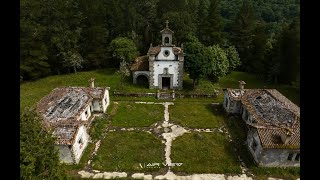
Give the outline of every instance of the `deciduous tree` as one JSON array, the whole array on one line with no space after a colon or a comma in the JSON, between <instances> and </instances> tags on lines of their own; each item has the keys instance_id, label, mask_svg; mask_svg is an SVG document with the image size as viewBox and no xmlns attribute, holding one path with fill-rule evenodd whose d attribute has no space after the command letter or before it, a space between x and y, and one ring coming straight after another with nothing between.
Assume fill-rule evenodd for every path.
<instances>
[{"instance_id":1,"label":"deciduous tree","mask_svg":"<svg viewBox=\"0 0 320 180\"><path fill-rule=\"evenodd\" d=\"M139 53L137 50L135 43L130 39L123 37L119 37L111 41L110 45L110 49L114 58L116 59L119 64L122 60L123 60L129 64L131 64L135 57L136 57L140 54Z\"/></svg>"}]
</instances>

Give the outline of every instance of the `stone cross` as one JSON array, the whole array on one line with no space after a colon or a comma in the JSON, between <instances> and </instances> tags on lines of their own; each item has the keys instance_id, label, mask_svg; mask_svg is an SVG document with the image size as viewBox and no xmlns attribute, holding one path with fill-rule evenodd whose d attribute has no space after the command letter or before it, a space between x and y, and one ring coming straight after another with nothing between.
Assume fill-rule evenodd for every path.
<instances>
[{"instance_id":1,"label":"stone cross","mask_svg":"<svg viewBox=\"0 0 320 180\"><path fill-rule=\"evenodd\" d=\"M167 20L165 22L166 24L166 28L168 28L168 25L169 21Z\"/></svg>"}]
</instances>

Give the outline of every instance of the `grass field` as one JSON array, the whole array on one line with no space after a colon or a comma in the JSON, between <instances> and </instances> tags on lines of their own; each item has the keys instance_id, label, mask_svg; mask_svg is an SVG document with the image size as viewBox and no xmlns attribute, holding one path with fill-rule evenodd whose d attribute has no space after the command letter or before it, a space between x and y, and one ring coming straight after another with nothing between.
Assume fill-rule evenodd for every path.
<instances>
[{"instance_id":1,"label":"grass field","mask_svg":"<svg viewBox=\"0 0 320 180\"><path fill-rule=\"evenodd\" d=\"M239 163L236 155L240 155L251 171L260 179L264 179L268 176L276 177L286 179L297 179L300 175L300 168L262 168L254 166L253 161L244 144L246 133L242 121L236 121L228 119L222 114L219 109L214 109L210 104L214 102L222 103L223 97L222 88L238 88L238 81L243 80L247 83L245 88L275 88L278 90L298 105L300 105L300 96L296 89L286 85L274 85L262 82L253 75L242 72L233 72L219 80L218 84L202 79L194 90L192 86L192 81L185 73L184 82L184 89L180 92L191 93L213 93L213 89L221 90L218 98L198 99L177 99L174 101L175 105L169 107L170 117L170 121L191 128L212 128L219 127L223 125L227 126L233 138L233 142L228 142L224 134L218 132L210 133L194 133L186 134L177 138L173 143L171 157L173 162L180 162L185 163L180 167L174 167L174 172L189 173L229 173L234 174L240 172ZM112 91L139 92L156 92L145 87L132 84L130 78L127 79L123 88L119 86L120 77L114 74L115 69L100 70L56 76L52 76L31 82L23 82L20 86L20 110L32 106L56 87L67 86L87 86L89 78L96 77L95 86L111 86L111 102L118 101L117 105L113 103L108 108L108 113L111 117L107 120L103 118L93 122L93 127L90 133L94 141L100 138L104 128L111 122L111 126L124 127L145 127L163 119L163 105L154 105L136 104L131 101L165 101L152 98L114 97ZM109 132L103 141L99 150L93 161L93 168L105 171L119 171L136 172L159 171L159 169L142 169L138 163L159 163L164 162L164 158L163 145L159 139L150 134L142 132ZM76 171L82 169L89 158L89 156L94 149L94 144L89 144L84 153L79 164L71 166L65 166L67 171L73 174L77 174ZM232 147L235 147L240 150L235 154Z\"/></svg>"},{"instance_id":2,"label":"grass field","mask_svg":"<svg viewBox=\"0 0 320 180\"><path fill-rule=\"evenodd\" d=\"M159 169L147 168L141 168L139 164L148 163L160 163L164 162L163 156L163 145L159 139L152 135L145 132L110 132L103 141L93 161L93 168L96 169L105 171L132 172L142 172L159 171Z\"/></svg>"},{"instance_id":3,"label":"grass field","mask_svg":"<svg viewBox=\"0 0 320 180\"><path fill-rule=\"evenodd\" d=\"M185 127L194 128L217 128L222 126L224 121L223 113L222 112L220 108L214 108L210 103L196 102L189 103L183 102L175 102L175 106L170 106L169 110L170 114L170 120Z\"/></svg>"},{"instance_id":4,"label":"grass field","mask_svg":"<svg viewBox=\"0 0 320 180\"><path fill-rule=\"evenodd\" d=\"M147 127L159 121L163 120L163 113L164 109L162 105L157 105L139 104L127 102L119 102L118 107L116 114L112 117L112 123L111 121L112 126L123 127Z\"/></svg>"},{"instance_id":5,"label":"grass field","mask_svg":"<svg viewBox=\"0 0 320 180\"><path fill-rule=\"evenodd\" d=\"M185 134L179 137L173 141L171 159L172 157L172 162L183 163L183 165L178 167L179 166L173 167L174 172L181 172L190 174L193 173L230 173L234 174L237 173L241 173L240 165L237 161L237 157L233 151L233 147L229 143L227 140L226 135L217 131L212 133L195 133Z\"/></svg>"}]
</instances>

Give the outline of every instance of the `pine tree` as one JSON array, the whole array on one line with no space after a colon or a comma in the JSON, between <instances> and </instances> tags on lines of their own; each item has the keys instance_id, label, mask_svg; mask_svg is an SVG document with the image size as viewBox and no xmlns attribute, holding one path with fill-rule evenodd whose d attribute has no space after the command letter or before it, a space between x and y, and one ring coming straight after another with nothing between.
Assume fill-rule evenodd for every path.
<instances>
[{"instance_id":1,"label":"pine tree","mask_svg":"<svg viewBox=\"0 0 320 180\"><path fill-rule=\"evenodd\" d=\"M34 109L27 109L20 113L20 179L65 179L66 177L63 170L59 164L59 159L57 151L54 147L54 142L56 140L52 137L51 133L46 130L42 125L42 119L35 113Z\"/></svg>"},{"instance_id":2,"label":"pine tree","mask_svg":"<svg viewBox=\"0 0 320 180\"><path fill-rule=\"evenodd\" d=\"M44 13L41 9L41 3L37 1L27 1L23 0L21 3L20 26L20 74L24 80L36 79L50 74L50 66L48 62L48 48L45 42L45 37L47 29L45 25L41 24L41 19Z\"/></svg>"},{"instance_id":3,"label":"pine tree","mask_svg":"<svg viewBox=\"0 0 320 180\"><path fill-rule=\"evenodd\" d=\"M205 40L204 43L206 45L222 44L224 39L222 31L223 31L223 20L221 16L220 9L220 0L211 0L208 12L207 21L205 29L205 33L208 35L208 39Z\"/></svg>"},{"instance_id":4,"label":"pine tree","mask_svg":"<svg viewBox=\"0 0 320 180\"><path fill-rule=\"evenodd\" d=\"M197 36L200 41L200 42L204 43L210 37L207 37L207 35L204 30L207 26L206 21L208 16L209 2L208 0L200 0L199 3L197 13Z\"/></svg>"},{"instance_id":5,"label":"pine tree","mask_svg":"<svg viewBox=\"0 0 320 180\"><path fill-rule=\"evenodd\" d=\"M250 56L246 58L248 59L247 64L248 65L244 68L249 72L256 73L260 78L264 78L262 76L266 66L265 65L265 51L267 40L267 35L265 31L267 31L265 29L266 27L264 23L257 23L256 27L253 33L254 34L252 42L252 45L250 49Z\"/></svg>"},{"instance_id":6,"label":"pine tree","mask_svg":"<svg viewBox=\"0 0 320 180\"><path fill-rule=\"evenodd\" d=\"M300 18L298 17L287 27L285 27L282 33L282 38L280 44L280 57L281 61L280 70L280 81L284 83L291 84L294 82L299 81L300 71Z\"/></svg>"},{"instance_id":7,"label":"pine tree","mask_svg":"<svg viewBox=\"0 0 320 180\"><path fill-rule=\"evenodd\" d=\"M250 50L252 45L253 37L253 32L255 24L255 19L251 3L247 0L244 0L242 6L233 23L232 29L230 33L230 40L235 47L236 47L242 62L242 67L241 69L245 70L245 68L248 64L248 58L250 55Z\"/></svg>"}]
</instances>

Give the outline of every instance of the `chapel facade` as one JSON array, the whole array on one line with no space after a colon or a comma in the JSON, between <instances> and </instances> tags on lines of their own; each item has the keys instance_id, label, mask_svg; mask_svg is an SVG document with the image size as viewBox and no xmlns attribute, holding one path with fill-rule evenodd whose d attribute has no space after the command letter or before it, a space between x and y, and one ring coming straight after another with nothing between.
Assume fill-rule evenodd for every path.
<instances>
[{"instance_id":1,"label":"chapel facade","mask_svg":"<svg viewBox=\"0 0 320 180\"><path fill-rule=\"evenodd\" d=\"M148 80L149 89L182 89L183 87L184 55L182 47L177 47L172 43L173 33L174 33L168 26L169 21L166 21L166 27L162 30L160 32L162 36L162 44L154 47L151 44L146 56L141 56L136 59L131 68L131 70L133 73L133 84L139 84L142 79Z\"/></svg>"}]
</instances>

